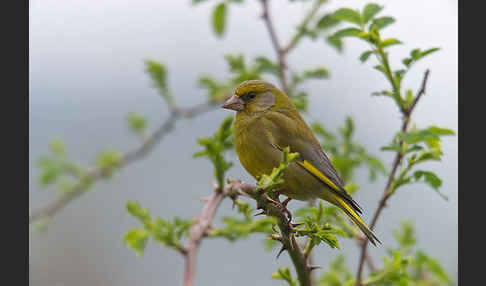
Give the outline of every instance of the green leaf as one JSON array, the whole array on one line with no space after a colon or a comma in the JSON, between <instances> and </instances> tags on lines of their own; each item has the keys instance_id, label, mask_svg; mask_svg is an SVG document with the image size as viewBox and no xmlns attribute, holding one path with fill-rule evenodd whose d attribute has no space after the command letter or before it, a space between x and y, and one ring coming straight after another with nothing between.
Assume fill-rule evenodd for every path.
<instances>
[{"instance_id":1,"label":"green leaf","mask_svg":"<svg viewBox=\"0 0 486 286\"><path fill-rule=\"evenodd\" d=\"M145 70L149 75L153 83L158 90L162 97L170 103L172 102L172 97L169 92L167 80L167 71L166 66L158 62L151 60L146 60L145 65L146 69Z\"/></svg>"},{"instance_id":2,"label":"green leaf","mask_svg":"<svg viewBox=\"0 0 486 286\"><path fill-rule=\"evenodd\" d=\"M395 238L399 245L402 249L406 248L410 248L416 245L417 240L416 239L414 230L413 225L411 221L405 221L401 222L401 229L399 230L393 230L392 233L394 238Z\"/></svg>"},{"instance_id":3,"label":"green leaf","mask_svg":"<svg viewBox=\"0 0 486 286\"><path fill-rule=\"evenodd\" d=\"M65 149L65 145L61 140L56 138L57 139L54 139L50 142L49 147L52 153L57 156L61 157L65 156L66 152Z\"/></svg>"},{"instance_id":4,"label":"green leaf","mask_svg":"<svg viewBox=\"0 0 486 286\"><path fill-rule=\"evenodd\" d=\"M325 14L325 15L321 17L317 23L316 27L319 29L323 30L326 29L331 28L337 25L340 21L334 17L333 18L333 14Z\"/></svg>"},{"instance_id":5,"label":"green leaf","mask_svg":"<svg viewBox=\"0 0 486 286\"><path fill-rule=\"evenodd\" d=\"M299 92L291 97L294 104L296 108L300 111L307 111L308 105L308 103L307 94L303 92Z\"/></svg>"},{"instance_id":6,"label":"green leaf","mask_svg":"<svg viewBox=\"0 0 486 286\"><path fill-rule=\"evenodd\" d=\"M298 285L296 280L292 278L292 276L288 267L284 268L286 269L279 268L277 272L272 274L272 279L284 280L285 281L290 285L288 286L296 286Z\"/></svg>"},{"instance_id":7,"label":"green leaf","mask_svg":"<svg viewBox=\"0 0 486 286\"><path fill-rule=\"evenodd\" d=\"M363 24L364 24L368 23L371 19L383 9L383 6L377 5L379 4L370 3L366 5L363 10Z\"/></svg>"},{"instance_id":8,"label":"green leaf","mask_svg":"<svg viewBox=\"0 0 486 286\"><path fill-rule=\"evenodd\" d=\"M375 67L373 68L381 72L386 75L385 68L384 66L380 64L380 65L373 66Z\"/></svg>"},{"instance_id":9,"label":"green leaf","mask_svg":"<svg viewBox=\"0 0 486 286\"><path fill-rule=\"evenodd\" d=\"M148 232L143 229L135 228L130 230L124 235L123 240L127 246L128 247L136 251L136 252L138 256L142 256L149 236Z\"/></svg>"},{"instance_id":10,"label":"green leaf","mask_svg":"<svg viewBox=\"0 0 486 286\"><path fill-rule=\"evenodd\" d=\"M207 89L208 93L209 100L213 102L218 102L222 100L227 98L231 91L231 87L226 84L220 83L213 79L207 76L202 76L198 79L198 83L199 87Z\"/></svg>"},{"instance_id":11,"label":"green leaf","mask_svg":"<svg viewBox=\"0 0 486 286\"><path fill-rule=\"evenodd\" d=\"M390 38L386 39L380 42L380 46L383 47L388 47L394 45L402 44L402 42L394 38Z\"/></svg>"},{"instance_id":12,"label":"green leaf","mask_svg":"<svg viewBox=\"0 0 486 286\"><path fill-rule=\"evenodd\" d=\"M302 79L321 79L328 78L330 74L328 70L324 67L320 67L312 70L307 70L303 72Z\"/></svg>"},{"instance_id":13,"label":"green leaf","mask_svg":"<svg viewBox=\"0 0 486 286\"><path fill-rule=\"evenodd\" d=\"M392 144L394 145L383 146L379 149L383 151L388 151L401 152L402 148L397 144Z\"/></svg>"},{"instance_id":14,"label":"green leaf","mask_svg":"<svg viewBox=\"0 0 486 286\"><path fill-rule=\"evenodd\" d=\"M402 62L407 68L410 68L411 65L424 57L441 49L439 48L433 48L423 51L422 51L418 48L413 50L410 52L410 57L408 58L403 59Z\"/></svg>"},{"instance_id":15,"label":"green leaf","mask_svg":"<svg viewBox=\"0 0 486 286\"><path fill-rule=\"evenodd\" d=\"M333 36L337 38L350 37L359 37L362 31L360 29L356 28L344 28L346 29L342 29L336 32L335 32Z\"/></svg>"},{"instance_id":16,"label":"green leaf","mask_svg":"<svg viewBox=\"0 0 486 286\"><path fill-rule=\"evenodd\" d=\"M125 206L128 213L140 220L141 224L148 220L150 220L150 216L149 211L147 208L141 208L140 204L138 202L134 201L127 201Z\"/></svg>"},{"instance_id":17,"label":"green leaf","mask_svg":"<svg viewBox=\"0 0 486 286\"><path fill-rule=\"evenodd\" d=\"M360 58L359 58L362 63L366 62L368 59L373 53L373 51L367 51L363 52L360 56Z\"/></svg>"},{"instance_id":18,"label":"green leaf","mask_svg":"<svg viewBox=\"0 0 486 286\"><path fill-rule=\"evenodd\" d=\"M304 217L304 224L297 227L295 231L296 238L297 237L307 236L315 246L323 242L327 244L332 248L338 248L340 247L337 239L335 235L346 237L346 233L342 230L334 227L327 223L322 225L316 223L319 219L308 217Z\"/></svg>"},{"instance_id":19,"label":"green leaf","mask_svg":"<svg viewBox=\"0 0 486 286\"><path fill-rule=\"evenodd\" d=\"M224 178L225 174L229 168L231 168L233 164L224 158L223 153L233 148L232 136L232 130L231 128L233 120L233 116L229 116L224 119L219 128L217 132L211 137L198 138L198 144L204 147L204 150L194 153L193 157L207 156L213 164L214 168L214 174L216 178L219 185L222 186L224 183Z\"/></svg>"},{"instance_id":20,"label":"green leaf","mask_svg":"<svg viewBox=\"0 0 486 286\"><path fill-rule=\"evenodd\" d=\"M255 60L256 64L256 68L259 73L263 73L266 72L275 75L279 75L279 69L280 71L279 65L267 58L262 56L263 57L257 57Z\"/></svg>"},{"instance_id":21,"label":"green leaf","mask_svg":"<svg viewBox=\"0 0 486 286\"><path fill-rule=\"evenodd\" d=\"M438 136L444 136L451 135L455 135L455 132L452 130L447 128L443 128L436 126L429 126L427 129Z\"/></svg>"},{"instance_id":22,"label":"green leaf","mask_svg":"<svg viewBox=\"0 0 486 286\"><path fill-rule=\"evenodd\" d=\"M420 269L424 268L430 271L438 278L444 282L449 283L451 283L451 280L449 276L442 268L442 267L438 261L430 257L422 251L418 250L415 255L415 260L416 268ZM423 271L418 271L419 273Z\"/></svg>"},{"instance_id":23,"label":"green leaf","mask_svg":"<svg viewBox=\"0 0 486 286\"><path fill-rule=\"evenodd\" d=\"M339 52L342 52L343 48L342 39L333 35L326 37L326 39L327 43L331 45L333 47Z\"/></svg>"},{"instance_id":24,"label":"green leaf","mask_svg":"<svg viewBox=\"0 0 486 286\"><path fill-rule=\"evenodd\" d=\"M354 286L355 284L353 275L345 263L345 259L344 255L340 254L331 262L328 272L324 272L319 280L321 286Z\"/></svg>"},{"instance_id":25,"label":"green leaf","mask_svg":"<svg viewBox=\"0 0 486 286\"><path fill-rule=\"evenodd\" d=\"M413 175L416 181L419 181L422 177L424 178L424 182L433 188L443 199L448 200L448 197L440 192L439 193L439 189L442 185L442 180L434 173L429 171L419 170L418 170L413 173Z\"/></svg>"},{"instance_id":26,"label":"green leaf","mask_svg":"<svg viewBox=\"0 0 486 286\"><path fill-rule=\"evenodd\" d=\"M113 169L119 166L123 159L123 155L121 152L114 150L109 150L103 152L97 156L96 161L97 164L99 168L103 170L103 173L104 171L106 175L111 175Z\"/></svg>"},{"instance_id":27,"label":"green leaf","mask_svg":"<svg viewBox=\"0 0 486 286\"><path fill-rule=\"evenodd\" d=\"M381 91L377 91L372 93L371 95L374 96L392 96L393 94L393 92L388 90L383 90Z\"/></svg>"},{"instance_id":28,"label":"green leaf","mask_svg":"<svg viewBox=\"0 0 486 286\"><path fill-rule=\"evenodd\" d=\"M227 7L225 2L222 2L217 5L213 11L212 18L213 29L214 31L218 37L222 37L225 31Z\"/></svg>"},{"instance_id":29,"label":"green leaf","mask_svg":"<svg viewBox=\"0 0 486 286\"><path fill-rule=\"evenodd\" d=\"M134 132L139 135L143 135L144 132L147 126L147 119L138 114L134 113L129 113L126 118L130 128Z\"/></svg>"},{"instance_id":30,"label":"green leaf","mask_svg":"<svg viewBox=\"0 0 486 286\"><path fill-rule=\"evenodd\" d=\"M333 13L333 17L338 20L354 23L358 25L361 25L363 20L359 12L352 9L346 8L342 8L337 10Z\"/></svg>"},{"instance_id":31,"label":"green leaf","mask_svg":"<svg viewBox=\"0 0 486 286\"><path fill-rule=\"evenodd\" d=\"M419 170L414 172L414 177L417 181L424 177L426 183L428 183L432 188L437 189L442 185L442 181L435 173L428 171Z\"/></svg>"},{"instance_id":32,"label":"green leaf","mask_svg":"<svg viewBox=\"0 0 486 286\"><path fill-rule=\"evenodd\" d=\"M422 52L420 55L420 58L425 57L425 56L440 50L441 49L437 47L435 48L431 48Z\"/></svg>"},{"instance_id":33,"label":"green leaf","mask_svg":"<svg viewBox=\"0 0 486 286\"><path fill-rule=\"evenodd\" d=\"M384 28L395 22L395 20L393 17L385 16L386 17L375 18L372 22L370 30L374 29L379 30L383 29Z\"/></svg>"},{"instance_id":34,"label":"green leaf","mask_svg":"<svg viewBox=\"0 0 486 286\"><path fill-rule=\"evenodd\" d=\"M241 220L237 219L233 217L227 217L221 218L225 226L221 228L213 228L209 233L209 237L223 237L227 239L232 242L241 239L247 238L250 234L257 233L262 233L271 234L273 231L271 227L277 223L276 218L272 217L267 217L257 220L252 220L251 214L245 214L245 219Z\"/></svg>"},{"instance_id":35,"label":"green leaf","mask_svg":"<svg viewBox=\"0 0 486 286\"><path fill-rule=\"evenodd\" d=\"M230 67L230 71L235 73L239 73L244 72L246 68L245 65L244 56L241 54L235 55L229 54L225 56L225 58L228 63Z\"/></svg>"},{"instance_id":36,"label":"green leaf","mask_svg":"<svg viewBox=\"0 0 486 286\"><path fill-rule=\"evenodd\" d=\"M350 140L354 131L354 123L351 117L346 115L345 124L344 126L340 128L341 133L344 139Z\"/></svg>"},{"instance_id":37,"label":"green leaf","mask_svg":"<svg viewBox=\"0 0 486 286\"><path fill-rule=\"evenodd\" d=\"M288 165L299 157L299 153L291 153L289 147L285 147L282 151L281 163L280 163L279 167L274 167L270 175L266 174L261 176L257 183L257 188L267 191L271 190L285 181L283 179L283 174Z\"/></svg>"},{"instance_id":38,"label":"green leaf","mask_svg":"<svg viewBox=\"0 0 486 286\"><path fill-rule=\"evenodd\" d=\"M409 67L413 60L414 59L408 58L404 58L402 61L403 64L407 67Z\"/></svg>"}]
</instances>

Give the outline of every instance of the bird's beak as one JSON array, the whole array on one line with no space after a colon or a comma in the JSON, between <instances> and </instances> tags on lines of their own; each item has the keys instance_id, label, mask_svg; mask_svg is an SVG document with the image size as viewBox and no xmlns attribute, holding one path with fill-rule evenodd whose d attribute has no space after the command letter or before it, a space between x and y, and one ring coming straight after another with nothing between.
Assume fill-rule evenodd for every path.
<instances>
[{"instance_id":1,"label":"bird's beak","mask_svg":"<svg viewBox=\"0 0 486 286\"><path fill-rule=\"evenodd\" d=\"M237 96L235 95L234 95L231 97L223 104L222 108L229 109L237 111L241 111L244 110L244 101Z\"/></svg>"}]
</instances>

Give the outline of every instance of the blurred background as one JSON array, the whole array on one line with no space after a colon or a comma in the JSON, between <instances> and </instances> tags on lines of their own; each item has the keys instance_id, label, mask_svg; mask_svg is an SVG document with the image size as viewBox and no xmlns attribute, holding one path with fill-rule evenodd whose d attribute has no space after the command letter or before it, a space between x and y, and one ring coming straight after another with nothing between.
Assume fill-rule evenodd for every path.
<instances>
[{"instance_id":1,"label":"blurred background","mask_svg":"<svg viewBox=\"0 0 486 286\"><path fill-rule=\"evenodd\" d=\"M275 57L261 18L259 1L246 1L241 5L230 5L226 37L217 39L210 26L211 10L217 3L212 1L194 7L189 1L145 0L133 1L30 0L29 153L30 213L55 198L56 190L41 190L38 186L37 158L48 153L48 141L57 137L65 141L70 159L92 166L96 155L101 150L112 148L126 150L138 147L139 141L127 128L125 118L128 112L137 112L149 118L149 131L159 126L168 115L167 108L145 74L143 60L150 58L165 63L169 69L169 83L177 102L185 107L206 101L206 92L197 87L196 79L203 73L222 79L227 78L228 68L223 56L229 53L244 53L248 59L260 55ZM208 160L191 158L199 148L195 139L214 133L221 120L231 111L217 109L193 120L182 120L148 157L124 168L110 180L97 183L91 191L69 205L54 218L45 233L29 233L29 268L31 285L47 286L70 285L181 285L183 259L179 254L149 241L144 257L138 257L121 242L125 231L139 224L124 211L126 200L136 200L150 209L153 216L190 218L199 214L202 204L198 199L211 193L212 167ZM365 145L371 153L380 157L389 169L393 153L380 152L379 148L389 142L400 124L399 114L391 100L369 96L386 85L385 78L372 69L373 63L360 64L359 56L367 47L355 39L346 40L343 54L338 53L323 41L314 43L306 39L289 57L289 64L302 69L325 65L331 72L331 79L306 83L310 98L310 114L335 132L348 114L354 118L356 127L355 139ZM436 125L458 130L458 72L457 1L431 0L389 1L373 1L386 6L382 14L394 16L398 22L384 30L383 34L397 37L406 44L392 48L391 59L395 65L414 48L442 47L440 51L418 63L403 81L407 88L418 89L426 67L432 69L428 90L415 111L414 120L421 127ZM450 198L444 201L429 187L422 184L407 186L391 199L375 230L384 246L368 250L377 259L386 253L386 247L396 245L391 232L404 220L414 221L419 246L441 262L453 279L457 282L458 138L454 136L443 139L444 162L427 164L443 179L442 192ZM270 276L280 266L291 266L286 254L275 260L276 253L267 253L262 246L263 235L254 235L234 244L222 239L204 239L198 259L197 285L283 285L281 281L270 280ZM271 12L281 39L286 42L310 4L305 2L271 1ZM367 171L363 170L355 175L361 189L354 196L364 209L364 220L368 223L385 186L385 177L369 184ZM316 263L326 268L330 260L343 252L354 274L358 263L358 249L353 241L341 239L341 251L321 246L314 250ZM324 6L330 10L344 6L362 8L365 2L356 0L335 0ZM254 181L237 162L228 175L250 182ZM233 214L230 201L224 201L217 217ZM291 210L301 206L300 202L290 202Z\"/></svg>"}]
</instances>

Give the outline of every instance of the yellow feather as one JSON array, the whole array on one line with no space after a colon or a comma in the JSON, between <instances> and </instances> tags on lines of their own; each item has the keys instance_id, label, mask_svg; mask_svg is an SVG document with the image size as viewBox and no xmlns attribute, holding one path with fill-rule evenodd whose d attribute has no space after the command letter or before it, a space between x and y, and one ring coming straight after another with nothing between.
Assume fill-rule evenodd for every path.
<instances>
[{"instance_id":1,"label":"yellow feather","mask_svg":"<svg viewBox=\"0 0 486 286\"><path fill-rule=\"evenodd\" d=\"M358 226L374 245L376 245L375 240L379 242L379 241L365 223L355 211L350 207L348 203L347 203L337 195L331 193L330 195L335 201L334 203L342 209L354 223ZM340 191L340 189L328 178L320 171L316 168L310 163L305 160L302 162L296 162L301 166L324 182L329 186L335 190Z\"/></svg>"},{"instance_id":2,"label":"yellow feather","mask_svg":"<svg viewBox=\"0 0 486 286\"><path fill-rule=\"evenodd\" d=\"M334 189L340 191L340 189L328 178L320 171L316 168L310 163L306 160L302 161L304 162L297 162L297 163L316 176L328 185Z\"/></svg>"}]
</instances>

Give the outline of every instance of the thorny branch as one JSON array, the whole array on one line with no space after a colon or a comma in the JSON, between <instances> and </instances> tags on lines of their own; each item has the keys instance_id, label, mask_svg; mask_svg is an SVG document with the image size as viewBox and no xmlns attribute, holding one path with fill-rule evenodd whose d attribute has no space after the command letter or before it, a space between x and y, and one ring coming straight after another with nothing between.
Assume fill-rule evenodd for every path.
<instances>
[{"instance_id":1,"label":"thorny branch","mask_svg":"<svg viewBox=\"0 0 486 286\"><path fill-rule=\"evenodd\" d=\"M374 214L370 225L370 229L373 230L381 213L385 207L387 202L390 197L392 193L391 187L393 182L395 178L395 174L398 168L401 163L404 156L403 152L398 152L395 157L392 165L392 169L387 181L387 183L377 208ZM418 101L425 93L430 71L428 69L424 75L421 87L417 95L411 105L407 108L402 110L402 121L401 132L406 132L407 131L411 116L412 113L415 108ZM362 285L361 281L363 266L367 256L367 251L368 239L365 239L362 244L361 249L361 253L360 257L359 264L356 281L357 285ZM402 145L403 141L399 144Z\"/></svg>"},{"instance_id":2,"label":"thorny branch","mask_svg":"<svg viewBox=\"0 0 486 286\"><path fill-rule=\"evenodd\" d=\"M189 286L194 285L196 269L196 263L197 253L202 239L207 233L212 223L212 221L221 202L227 194L228 195L233 186L232 184L229 184L223 189L216 185L214 192L206 201L206 203L201 212L197 223L192 226L190 232L190 239L185 247L185 254L184 279L183 286Z\"/></svg>"},{"instance_id":3,"label":"thorny branch","mask_svg":"<svg viewBox=\"0 0 486 286\"><path fill-rule=\"evenodd\" d=\"M244 196L253 199L257 202L258 209L262 209L266 215L276 217L278 221L278 226L280 230L280 234L273 234L272 238L281 242L282 246L281 251L287 251L296 269L300 285L311 286L311 271L317 267L308 264L306 257L297 242L295 238L292 226L289 222L286 214L278 204L264 192L256 189L256 186L245 183L239 180L234 180L226 184L222 190L219 186L215 186L214 194L207 199L196 224L191 227L190 238L185 247L183 254L185 254L184 286L192 286L195 280L196 258L201 241L206 235L210 229L215 214L222 200L226 197L236 198L238 196Z\"/></svg>"},{"instance_id":4,"label":"thorny branch","mask_svg":"<svg viewBox=\"0 0 486 286\"><path fill-rule=\"evenodd\" d=\"M269 12L268 0L261 0L262 8L263 9L262 13L262 17L268 30L273 47L277 55L278 62L279 66L279 73L280 71L279 78L281 82L282 87L287 94L289 93L288 85L286 75L286 56L287 50L283 49L280 43L275 30L274 25L270 17Z\"/></svg>"},{"instance_id":5,"label":"thorny branch","mask_svg":"<svg viewBox=\"0 0 486 286\"><path fill-rule=\"evenodd\" d=\"M121 161L115 168L120 169L128 165L145 157L148 153L152 151L157 144L175 127L175 123L180 119L185 118L193 118L209 111L217 107L220 102L207 102L188 108L180 108L173 105L169 105L170 109L170 115L152 134L144 138L143 143L135 149L124 154ZM29 224L36 222L50 220L56 213L62 209L72 201L88 191L92 183L108 177L102 168L93 168L88 170L86 176L76 184L70 192L49 203L45 206L33 212L29 218Z\"/></svg>"}]
</instances>

